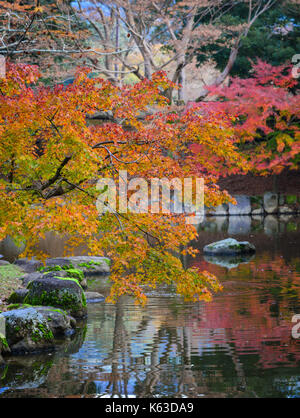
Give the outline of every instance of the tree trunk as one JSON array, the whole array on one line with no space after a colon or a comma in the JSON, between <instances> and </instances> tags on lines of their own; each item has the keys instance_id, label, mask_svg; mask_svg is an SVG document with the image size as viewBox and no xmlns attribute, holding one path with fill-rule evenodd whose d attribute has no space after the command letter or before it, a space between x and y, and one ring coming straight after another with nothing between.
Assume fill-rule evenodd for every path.
<instances>
[{"instance_id":1,"label":"tree trunk","mask_svg":"<svg viewBox=\"0 0 300 418\"><path fill-rule=\"evenodd\" d=\"M151 60L145 59L144 62L144 74L145 78L150 79L151 79L152 73L152 67L150 61Z\"/></svg>"},{"instance_id":2,"label":"tree trunk","mask_svg":"<svg viewBox=\"0 0 300 418\"><path fill-rule=\"evenodd\" d=\"M239 44L236 45L236 46L232 48L227 64L225 68L222 73L218 76L216 78L212 84L211 82L211 85L218 86L223 83L228 76L236 60L238 53L239 48ZM207 96L209 92L207 88L203 87L197 100L199 100L203 99Z\"/></svg>"},{"instance_id":3,"label":"tree trunk","mask_svg":"<svg viewBox=\"0 0 300 418\"><path fill-rule=\"evenodd\" d=\"M185 76L186 76L185 72L185 68L183 67L180 71L180 72L179 76L178 81L180 85L178 92L178 101L183 102L185 102L185 83L186 79Z\"/></svg>"}]
</instances>

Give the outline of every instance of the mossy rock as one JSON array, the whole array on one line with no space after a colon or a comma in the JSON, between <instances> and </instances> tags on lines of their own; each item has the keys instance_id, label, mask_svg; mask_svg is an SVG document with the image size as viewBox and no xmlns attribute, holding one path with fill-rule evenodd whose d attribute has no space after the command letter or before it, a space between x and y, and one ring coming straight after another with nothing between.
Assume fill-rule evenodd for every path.
<instances>
[{"instance_id":1,"label":"mossy rock","mask_svg":"<svg viewBox=\"0 0 300 418\"><path fill-rule=\"evenodd\" d=\"M6 330L6 339L12 354L19 354L43 351L46 350L53 350L62 338L66 338L72 332L77 322L72 317L62 310L44 306L32 306L18 309L14 309L1 314L5 318Z\"/></svg>"},{"instance_id":2,"label":"mossy rock","mask_svg":"<svg viewBox=\"0 0 300 418\"><path fill-rule=\"evenodd\" d=\"M75 269L79 270L83 272L85 276L109 274L110 270L110 259L105 257L91 256L75 256L71 257L51 258L46 260L46 268L51 268L59 266L62 268Z\"/></svg>"},{"instance_id":3,"label":"mossy rock","mask_svg":"<svg viewBox=\"0 0 300 418\"><path fill-rule=\"evenodd\" d=\"M83 288L87 288L87 281L85 277L84 272L78 269L79 268L74 268L71 264L69 265L62 266L58 265L46 267L41 268L40 270L43 275L44 278L55 277L57 276L62 277L66 277L73 278L77 279Z\"/></svg>"},{"instance_id":4,"label":"mossy rock","mask_svg":"<svg viewBox=\"0 0 300 418\"><path fill-rule=\"evenodd\" d=\"M206 245L203 250L204 254L213 255L223 256L227 256L245 254L251 254L255 253L255 249L254 245L246 241L240 242L232 238L230 238L223 240L219 241Z\"/></svg>"},{"instance_id":5,"label":"mossy rock","mask_svg":"<svg viewBox=\"0 0 300 418\"><path fill-rule=\"evenodd\" d=\"M53 277L46 280L44 279L37 279L29 283L27 287L29 291L23 302L25 303L33 305L51 306L60 308L66 310L73 316L77 318L85 317L87 313L86 305L86 301L83 289L77 280L72 278Z\"/></svg>"}]
</instances>

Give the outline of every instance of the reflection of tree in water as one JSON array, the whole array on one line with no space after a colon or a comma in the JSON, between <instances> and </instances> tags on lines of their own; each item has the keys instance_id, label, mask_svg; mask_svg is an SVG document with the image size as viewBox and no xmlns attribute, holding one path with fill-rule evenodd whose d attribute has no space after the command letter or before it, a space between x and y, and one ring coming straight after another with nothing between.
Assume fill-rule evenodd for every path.
<instances>
[{"instance_id":1,"label":"reflection of tree in water","mask_svg":"<svg viewBox=\"0 0 300 418\"><path fill-rule=\"evenodd\" d=\"M100 396L123 396L134 395L138 397L169 396L179 397L183 396L196 397L203 395L208 396L246 396L255 397L269 395L275 391L277 396L282 396L285 392L285 386L281 385L280 381L293 381L295 371L291 368L279 374L273 372L271 367L266 371L261 361L260 355L264 356L264 344L269 354L273 351L277 353L279 348L288 352L284 357L282 366L286 366L285 360L291 347L281 347L281 336L276 334L276 341L264 342L261 333L258 334L258 345L253 346L245 344L242 348L236 338L234 327L234 323L218 330L218 319L214 328L211 322L213 306L207 311L207 305L194 305L178 316L162 303L162 314L165 318L158 325L155 316L151 316L151 308L142 318L133 334L128 331L124 312L128 307L120 302L115 306L116 310L112 350L103 363L111 366L111 373L101 374L100 379L108 382L106 389ZM135 346L144 336L144 341L141 354L134 353ZM245 329L243 337L245 340L255 333L255 329ZM149 331L156 320L155 330L150 339ZM298 367L291 359L290 367ZM279 318L273 318L276 323ZM244 317L240 314L240 319Z\"/></svg>"},{"instance_id":2,"label":"reflection of tree in water","mask_svg":"<svg viewBox=\"0 0 300 418\"><path fill-rule=\"evenodd\" d=\"M35 387L28 385L21 394L29 396L118 397L122 396L153 397L210 396L215 397L238 396L290 396L297 391L297 380L300 370L300 341L290 339L290 324L269 309L270 285L269 275L264 270L263 277L266 286L246 289L243 280L238 281L238 273L233 272L228 289L210 303L189 304L168 296L151 297L146 308L135 307L130 299L120 299L116 305L103 304L90 306L88 332L83 344L76 345L68 352L42 357L36 368ZM40 371L50 359L54 361L45 369L44 379L39 381ZM276 260L273 268L283 268ZM240 268L244 278L246 265ZM10 376L18 372L17 367ZM12 395L19 396L16 390Z\"/></svg>"},{"instance_id":3,"label":"reflection of tree in water","mask_svg":"<svg viewBox=\"0 0 300 418\"><path fill-rule=\"evenodd\" d=\"M211 389L206 374L199 368L194 368L192 353L192 329L190 325L184 325L185 321L179 318L180 327L175 317L169 312L170 325L167 325L168 319L157 328L150 344L143 348L142 356L134 356L131 349L130 333L126 330L123 301L119 301L116 305L112 350L102 364L111 366L111 373L103 376L108 382L105 392L107 396L117 397L129 395L128 384L130 377L134 382L134 394L139 397L148 397L168 395L178 397L184 396L197 397L201 393L208 393ZM237 389L246 390L246 382L243 367L231 345L226 343L226 353L232 360L237 380ZM151 325L152 318L148 315L142 318L135 333L138 337L146 334ZM226 393L218 393L223 397Z\"/></svg>"}]
</instances>

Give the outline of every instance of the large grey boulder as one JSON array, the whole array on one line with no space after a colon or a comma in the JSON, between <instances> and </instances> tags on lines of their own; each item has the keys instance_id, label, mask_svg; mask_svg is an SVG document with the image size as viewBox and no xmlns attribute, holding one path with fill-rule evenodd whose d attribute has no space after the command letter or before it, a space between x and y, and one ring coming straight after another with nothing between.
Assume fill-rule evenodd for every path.
<instances>
[{"instance_id":1,"label":"large grey boulder","mask_svg":"<svg viewBox=\"0 0 300 418\"><path fill-rule=\"evenodd\" d=\"M46 267L62 266L70 266L80 270L86 275L97 275L108 274L110 271L110 259L105 257L89 256L76 256L72 257L50 258L46 260Z\"/></svg>"},{"instance_id":2,"label":"large grey boulder","mask_svg":"<svg viewBox=\"0 0 300 418\"><path fill-rule=\"evenodd\" d=\"M227 256L243 254L251 254L255 253L255 246L250 243L246 241L240 242L232 238L228 238L223 240L212 243L205 246L203 250L204 254L210 255Z\"/></svg>"},{"instance_id":3,"label":"large grey boulder","mask_svg":"<svg viewBox=\"0 0 300 418\"><path fill-rule=\"evenodd\" d=\"M237 203L236 205L229 203L228 208L229 216L249 215L251 212L251 204L250 199L248 196L240 195L235 195L234 197Z\"/></svg>"},{"instance_id":4,"label":"large grey boulder","mask_svg":"<svg viewBox=\"0 0 300 418\"><path fill-rule=\"evenodd\" d=\"M29 290L24 300L24 303L32 305L37 305L58 307L67 311L73 316L77 318L85 317L87 313L86 304L86 300L84 292L77 279L54 277L46 279L42 278L31 281L26 288Z\"/></svg>"},{"instance_id":5,"label":"large grey boulder","mask_svg":"<svg viewBox=\"0 0 300 418\"><path fill-rule=\"evenodd\" d=\"M33 352L37 352L43 350L50 350L55 349L57 343L56 339L60 339L71 334L77 322L62 310L47 306L36 306L34 307L26 307L5 312L0 315L5 318L6 334L6 340L12 354L16 354Z\"/></svg>"}]
</instances>

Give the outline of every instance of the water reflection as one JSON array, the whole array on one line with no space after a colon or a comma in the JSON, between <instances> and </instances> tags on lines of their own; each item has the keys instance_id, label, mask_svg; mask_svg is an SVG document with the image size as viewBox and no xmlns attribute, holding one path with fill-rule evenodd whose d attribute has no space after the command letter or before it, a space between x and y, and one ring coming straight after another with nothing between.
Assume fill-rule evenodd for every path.
<instances>
[{"instance_id":1,"label":"water reflection","mask_svg":"<svg viewBox=\"0 0 300 418\"><path fill-rule=\"evenodd\" d=\"M206 261L201 254L195 259L185 261L217 274L224 287L224 291L216 295L211 303L185 303L168 289L150 294L148 305L144 308L137 306L128 298L124 298L115 305L101 304L89 304L89 314L84 342L70 351L36 357L28 363L15 358L7 361L7 368L0 371L0 397L79 396L89 397L120 396L153 397L300 397L300 340L291 338L292 315L300 312L300 232L296 229L279 228L271 234L252 224L250 236L238 235L238 239L247 239L254 243L257 249L255 257L231 269ZM228 237L228 229L212 230L203 229L196 245L203 249L204 244ZM106 295L109 290L106 280L99 278L91 283L92 289ZM24 372L27 367L36 373L31 378ZM18 376L18 384L13 384L12 378ZM46 371L41 379L41 370ZM30 386L30 379L34 385Z\"/></svg>"},{"instance_id":2,"label":"water reflection","mask_svg":"<svg viewBox=\"0 0 300 418\"><path fill-rule=\"evenodd\" d=\"M226 256L204 255L204 260L209 263L215 264L230 269L238 267L238 265L243 263L247 263L253 259L255 258L255 254L243 254L245 255L227 256Z\"/></svg>"}]
</instances>

